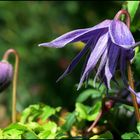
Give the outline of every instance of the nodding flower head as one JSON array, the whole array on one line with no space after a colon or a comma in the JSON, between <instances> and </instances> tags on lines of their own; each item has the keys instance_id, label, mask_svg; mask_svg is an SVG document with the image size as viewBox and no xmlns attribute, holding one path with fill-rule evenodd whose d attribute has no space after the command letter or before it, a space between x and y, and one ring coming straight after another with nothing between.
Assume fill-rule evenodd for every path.
<instances>
[{"instance_id":1,"label":"nodding flower head","mask_svg":"<svg viewBox=\"0 0 140 140\"><path fill-rule=\"evenodd\" d=\"M131 92L135 93L130 87L127 83L126 77L125 76L125 72L127 64L127 61L131 61L134 56L134 49L140 42L136 43L131 32L130 33L129 27L124 22L120 21L118 17L119 17L118 14L123 14L128 12L124 10L122 11L120 10L116 15L114 19L111 20L107 19L93 27L82 29L78 29L67 33L55 39L50 42L39 44L39 46L49 47L54 48L61 48L65 46L70 43L81 41L85 43L85 46L79 53L72 61L71 63L63 74L58 80L58 81L64 77L72 71L84 55L87 54L86 61L85 59L85 64L83 67L84 70L80 79L79 86L78 84L78 89L81 87L83 82L88 80L89 77L91 73L97 65L97 63L99 63L94 80L94 84L95 86L96 79L99 78L101 82L102 82L106 85L107 89L111 89L110 82L111 80L116 81L115 78L115 72L117 69L120 70L122 78L125 84ZM129 18L127 18L127 22L129 22Z\"/></svg>"},{"instance_id":2,"label":"nodding flower head","mask_svg":"<svg viewBox=\"0 0 140 140\"><path fill-rule=\"evenodd\" d=\"M10 84L12 80L13 76L13 69L11 64L10 64L6 61L1 61L0 64L0 92L1 92L7 88Z\"/></svg>"}]
</instances>

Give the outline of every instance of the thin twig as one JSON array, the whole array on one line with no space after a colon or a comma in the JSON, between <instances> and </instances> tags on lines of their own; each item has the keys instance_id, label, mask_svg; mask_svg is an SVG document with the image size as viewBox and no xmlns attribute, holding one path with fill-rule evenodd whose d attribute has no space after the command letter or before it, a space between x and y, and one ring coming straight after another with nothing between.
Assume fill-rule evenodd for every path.
<instances>
[{"instance_id":1,"label":"thin twig","mask_svg":"<svg viewBox=\"0 0 140 140\"><path fill-rule=\"evenodd\" d=\"M98 122L102 116L103 114L103 110L100 110L100 111L96 119L88 129L87 132L89 132L93 129L92 128L96 127L95 126Z\"/></svg>"},{"instance_id":2,"label":"thin twig","mask_svg":"<svg viewBox=\"0 0 140 140\"><path fill-rule=\"evenodd\" d=\"M19 66L19 56L16 50L12 49L10 49L6 51L3 57L3 60L7 60L10 54L14 54L15 56L15 60L14 73L13 82L12 97L12 123L15 123L16 121L16 97L17 83L18 72Z\"/></svg>"},{"instance_id":3,"label":"thin twig","mask_svg":"<svg viewBox=\"0 0 140 140\"><path fill-rule=\"evenodd\" d=\"M135 113L137 121L140 122L140 116L139 109L136 97L133 93L131 93L132 101L133 101L133 105L135 109ZM130 86L134 91L134 85L133 76L131 68L131 65L129 61L128 64L128 78Z\"/></svg>"}]
</instances>

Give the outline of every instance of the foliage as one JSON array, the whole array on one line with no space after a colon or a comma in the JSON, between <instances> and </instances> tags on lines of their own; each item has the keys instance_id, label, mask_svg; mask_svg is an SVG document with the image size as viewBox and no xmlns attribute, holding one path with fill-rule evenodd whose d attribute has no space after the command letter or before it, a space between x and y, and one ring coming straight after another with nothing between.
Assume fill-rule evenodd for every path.
<instances>
[{"instance_id":1,"label":"foliage","mask_svg":"<svg viewBox=\"0 0 140 140\"><path fill-rule=\"evenodd\" d=\"M121 137L119 138L126 139L139 138L140 124L137 125L137 131L133 131L128 133L126 133L129 128L121 127L127 125L127 119L130 123L131 128L136 128L132 121L133 111L134 113L133 107L127 106L123 104L117 103L112 109L107 111L101 118L97 124L92 130L91 133L87 132L87 129L97 117L102 108L102 99L104 95L103 92L104 86L102 85L100 90L96 88L92 90L88 89L84 91L85 96L80 93L75 104L75 109L71 112L61 107L53 107L41 103L39 104L34 104L29 106L23 110L17 123L14 123L9 125L3 129L0 129L0 138L3 139L13 139L11 138L18 139L65 139L72 138L76 139L80 138L93 139L110 139ZM87 104L89 99L92 99L92 104ZM118 125L118 120L122 124L120 129L120 125ZM90 80L90 84L94 81ZM95 96L96 93L99 96ZM81 96L82 95L82 99ZM116 136L117 133L117 137Z\"/></svg>"}]
</instances>

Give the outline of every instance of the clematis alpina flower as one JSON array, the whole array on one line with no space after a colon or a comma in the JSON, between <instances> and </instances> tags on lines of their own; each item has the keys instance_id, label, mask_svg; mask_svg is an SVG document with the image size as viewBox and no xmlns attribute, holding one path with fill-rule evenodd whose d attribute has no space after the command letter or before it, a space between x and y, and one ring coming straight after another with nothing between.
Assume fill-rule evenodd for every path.
<instances>
[{"instance_id":1,"label":"clematis alpina flower","mask_svg":"<svg viewBox=\"0 0 140 140\"><path fill-rule=\"evenodd\" d=\"M135 94L135 92L127 83L127 81L125 77L125 72L128 60L132 60L134 56L134 49L140 42L136 43L129 29L124 22L123 22L118 19L114 19L112 20L105 20L99 24L91 28L79 29L69 32L57 38L50 42L39 44L39 46L49 47L54 48L61 48L67 45L67 44L75 42L80 41L84 42L86 45L72 61L71 63L63 74L58 80L58 81L64 77L72 71L78 63L82 57L86 54L88 54L86 61L85 60L84 70L80 79L79 85L78 86L78 90L82 85L82 83L88 79L91 73L96 66L97 68L97 63L99 63L96 74L94 78L94 84L95 84L97 77L106 85L107 89L111 89L110 83L111 79L115 81L115 72L118 68L120 70L122 78L124 82L128 89L129 90Z\"/></svg>"},{"instance_id":2,"label":"clematis alpina flower","mask_svg":"<svg viewBox=\"0 0 140 140\"><path fill-rule=\"evenodd\" d=\"M0 64L0 92L1 92L7 88L8 87L12 80L13 74L13 70L12 65L5 61L1 61Z\"/></svg>"}]
</instances>

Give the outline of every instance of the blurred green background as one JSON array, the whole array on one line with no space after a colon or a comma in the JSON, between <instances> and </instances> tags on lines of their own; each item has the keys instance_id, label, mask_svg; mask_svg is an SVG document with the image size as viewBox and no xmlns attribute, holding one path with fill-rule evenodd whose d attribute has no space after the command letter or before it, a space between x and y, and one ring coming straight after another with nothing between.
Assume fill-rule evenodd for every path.
<instances>
[{"instance_id":1,"label":"blurred green background","mask_svg":"<svg viewBox=\"0 0 140 140\"><path fill-rule=\"evenodd\" d=\"M60 49L55 49L39 47L38 46L39 43L50 41L63 34L69 31L80 28L85 28L93 26L106 19L112 19L117 12L122 8L122 4L126 4L122 1L116 1L94 2L86 1L88 2L72 1L32 1L20 2L16 1L12 2L4 1L0 3L0 45L1 49L0 54L1 59L3 55L7 49L12 48L16 49L20 55L20 66L18 83L17 100L17 110L20 112L26 107L31 104L42 102L49 105L56 107L57 106L61 106L70 110L73 110L76 98L83 89L83 88L79 91L76 90L76 85L79 81L81 73L82 60L73 72L68 76L62 80L58 83L56 83L57 78L62 74L72 59L79 51L84 44L78 43L71 44L64 48ZM12 85L7 90L0 94L0 104L3 111L9 116L11 112L11 93ZM136 39L136 40L140 40L140 19L138 22L136 15L132 24L132 30ZM138 64L136 69L137 73L137 78L140 77L139 68ZM12 55L9 61L14 65L14 58Z\"/></svg>"}]
</instances>

